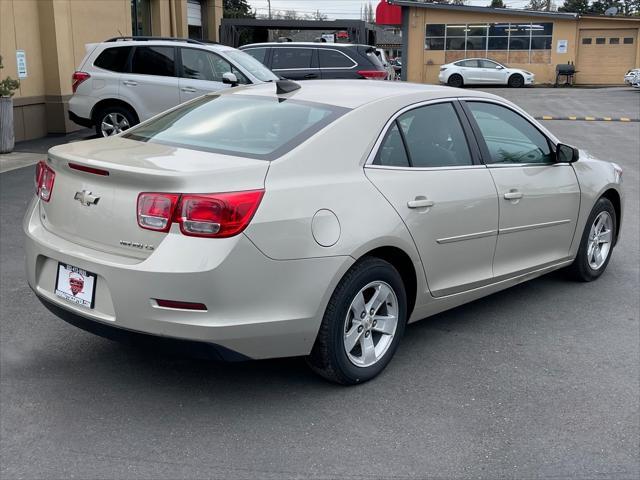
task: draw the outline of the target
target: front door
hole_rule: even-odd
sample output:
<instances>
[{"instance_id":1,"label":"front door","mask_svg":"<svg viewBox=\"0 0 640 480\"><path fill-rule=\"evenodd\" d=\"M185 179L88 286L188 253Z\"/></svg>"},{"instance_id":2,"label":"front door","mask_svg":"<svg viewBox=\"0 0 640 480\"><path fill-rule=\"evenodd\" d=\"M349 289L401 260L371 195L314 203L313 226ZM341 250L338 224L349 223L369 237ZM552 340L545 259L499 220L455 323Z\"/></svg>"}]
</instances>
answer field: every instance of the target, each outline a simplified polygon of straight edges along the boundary
<instances>
[{"instance_id":1,"label":"front door","mask_svg":"<svg viewBox=\"0 0 640 480\"><path fill-rule=\"evenodd\" d=\"M180 99L181 103L211 92L227 88L230 86L222 82L223 74L228 72L236 74L237 76L242 74L232 67L230 63L216 54L199 49L191 48L181 48ZM241 80L239 76L237 80Z\"/></svg>"},{"instance_id":2,"label":"front door","mask_svg":"<svg viewBox=\"0 0 640 480\"><path fill-rule=\"evenodd\" d=\"M580 198L580 189L573 167L569 164L556 163L551 143L544 134L520 114L504 106L493 103L470 101L466 103L472 120L477 124L484 160L495 183L499 198L500 220L493 270L496 278L533 270L567 259L576 227Z\"/></svg>"},{"instance_id":3,"label":"front door","mask_svg":"<svg viewBox=\"0 0 640 480\"><path fill-rule=\"evenodd\" d=\"M494 184L487 168L477 163L477 152L473 144L468 143L462 126L467 120L451 101L417 107L399 116L389 128L372 164L366 168L366 175L390 202L404 221L413 238L421 258L432 295L443 296L467 290L490 282L493 276L492 263L498 226L498 200Z\"/></svg>"},{"instance_id":4,"label":"front door","mask_svg":"<svg viewBox=\"0 0 640 480\"><path fill-rule=\"evenodd\" d=\"M506 73L504 68L500 65L492 61L488 60L479 59L478 62L480 74L479 74L483 79L483 83L500 84L506 84L507 82Z\"/></svg>"}]
</instances>

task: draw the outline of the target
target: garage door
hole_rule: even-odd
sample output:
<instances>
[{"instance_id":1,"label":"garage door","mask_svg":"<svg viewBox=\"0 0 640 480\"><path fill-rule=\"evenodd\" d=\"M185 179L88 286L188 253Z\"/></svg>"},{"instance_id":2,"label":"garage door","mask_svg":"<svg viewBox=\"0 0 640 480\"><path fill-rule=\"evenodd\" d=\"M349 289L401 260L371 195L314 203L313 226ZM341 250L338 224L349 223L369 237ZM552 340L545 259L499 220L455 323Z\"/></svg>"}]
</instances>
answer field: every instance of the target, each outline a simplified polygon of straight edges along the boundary
<instances>
[{"instance_id":1,"label":"garage door","mask_svg":"<svg viewBox=\"0 0 640 480\"><path fill-rule=\"evenodd\" d=\"M584 29L580 31L578 51L576 83L585 84L621 84L625 73L630 69L635 67L637 35L637 29L616 29L598 30Z\"/></svg>"}]
</instances>

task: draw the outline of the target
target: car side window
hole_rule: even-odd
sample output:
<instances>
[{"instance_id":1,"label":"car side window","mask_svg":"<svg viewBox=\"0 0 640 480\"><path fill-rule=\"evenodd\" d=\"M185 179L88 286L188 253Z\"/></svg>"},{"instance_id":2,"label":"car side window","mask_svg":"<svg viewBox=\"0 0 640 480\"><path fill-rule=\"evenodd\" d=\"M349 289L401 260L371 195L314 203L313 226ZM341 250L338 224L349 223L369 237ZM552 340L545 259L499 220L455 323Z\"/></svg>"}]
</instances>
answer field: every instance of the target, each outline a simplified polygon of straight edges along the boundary
<instances>
[{"instance_id":1,"label":"car side window","mask_svg":"<svg viewBox=\"0 0 640 480\"><path fill-rule=\"evenodd\" d=\"M477 60L466 60L458 63L457 65L468 68L476 68L479 66Z\"/></svg>"},{"instance_id":2,"label":"car side window","mask_svg":"<svg viewBox=\"0 0 640 480\"><path fill-rule=\"evenodd\" d=\"M331 49L319 49L319 60L321 68L352 68L356 63L347 56L341 52Z\"/></svg>"},{"instance_id":3,"label":"car side window","mask_svg":"<svg viewBox=\"0 0 640 480\"><path fill-rule=\"evenodd\" d=\"M498 65L498 64L492 61L486 60L478 60L480 68L495 69Z\"/></svg>"},{"instance_id":4,"label":"car side window","mask_svg":"<svg viewBox=\"0 0 640 480\"><path fill-rule=\"evenodd\" d=\"M547 138L528 121L523 117L512 110L496 104L479 102L466 102L480 130L489 151L490 158L485 159L485 163L498 164L538 163L543 164L553 162L553 155Z\"/></svg>"},{"instance_id":5,"label":"car side window","mask_svg":"<svg viewBox=\"0 0 640 480\"><path fill-rule=\"evenodd\" d=\"M375 165L402 167L409 167L410 165L404 145L398 126L397 122L394 122L387 132L384 139L379 148L373 163Z\"/></svg>"},{"instance_id":6,"label":"car side window","mask_svg":"<svg viewBox=\"0 0 640 480\"><path fill-rule=\"evenodd\" d=\"M168 46L145 46L143 47L136 47L132 61L132 73L139 74L162 76L167 76L171 77L175 76L175 48Z\"/></svg>"},{"instance_id":7,"label":"car side window","mask_svg":"<svg viewBox=\"0 0 640 480\"><path fill-rule=\"evenodd\" d=\"M213 81L215 77L212 66L207 56L207 52L189 48L182 48L181 50L182 68L183 66L182 77L184 78Z\"/></svg>"},{"instance_id":8,"label":"car side window","mask_svg":"<svg viewBox=\"0 0 640 480\"><path fill-rule=\"evenodd\" d=\"M272 70L297 69L302 69L311 68L313 54L313 50L309 48L273 48L272 57Z\"/></svg>"},{"instance_id":9,"label":"car side window","mask_svg":"<svg viewBox=\"0 0 640 480\"><path fill-rule=\"evenodd\" d=\"M267 48L250 48L252 49L248 49L244 50L246 53L252 56L257 60L262 63L265 64L266 56L267 52Z\"/></svg>"},{"instance_id":10,"label":"car side window","mask_svg":"<svg viewBox=\"0 0 640 480\"><path fill-rule=\"evenodd\" d=\"M236 68L228 61L224 59L218 55L212 53L208 53L208 55L212 65L214 74L214 80L218 82L223 82L223 73L231 73L235 74L237 79L240 84L248 84L249 82L246 76Z\"/></svg>"},{"instance_id":11,"label":"car side window","mask_svg":"<svg viewBox=\"0 0 640 480\"><path fill-rule=\"evenodd\" d=\"M107 70L115 72L122 73L126 71L130 52L132 47L118 47L108 48L101 52L94 62L94 66Z\"/></svg>"},{"instance_id":12,"label":"car side window","mask_svg":"<svg viewBox=\"0 0 640 480\"><path fill-rule=\"evenodd\" d=\"M426 168L431 167L462 166L472 165L473 162L464 132L456 111L451 103L441 103L416 108L405 113L397 119L407 146L409 161L412 167Z\"/></svg>"}]
</instances>

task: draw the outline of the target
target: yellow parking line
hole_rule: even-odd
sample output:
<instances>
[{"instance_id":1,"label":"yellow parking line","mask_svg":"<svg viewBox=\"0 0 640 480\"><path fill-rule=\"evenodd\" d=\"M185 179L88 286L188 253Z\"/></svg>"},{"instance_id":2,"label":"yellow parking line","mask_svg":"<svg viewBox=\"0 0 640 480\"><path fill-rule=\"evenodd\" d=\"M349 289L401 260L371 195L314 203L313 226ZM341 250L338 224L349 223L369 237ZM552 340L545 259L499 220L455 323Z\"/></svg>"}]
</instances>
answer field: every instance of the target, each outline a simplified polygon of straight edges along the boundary
<instances>
[{"instance_id":1,"label":"yellow parking line","mask_svg":"<svg viewBox=\"0 0 640 480\"><path fill-rule=\"evenodd\" d=\"M594 121L595 119L595 117L586 116L585 119L587 121Z\"/></svg>"},{"instance_id":2,"label":"yellow parking line","mask_svg":"<svg viewBox=\"0 0 640 480\"><path fill-rule=\"evenodd\" d=\"M602 118L606 121L610 121L613 119L610 117L604 117Z\"/></svg>"},{"instance_id":3,"label":"yellow parking line","mask_svg":"<svg viewBox=\"0 0 640 480\"><path fill-rule=\"evenodd\" d=\"M575 116L569 116L568 118L571 120L575 120L578 118Z\"/></svg>"},{"instance_id":4,"label":"yellow parking line","mask_svg":"<svg viewBox=\"0 0 640 480\"><path fill-rule=\"evenodd\" d=\"M544 120L553 120L553 117L551 116L547 116L543 115L542 118Z\"/></svg>"},{"instance_id":5,"label":"yellow parking line","mask_svg":"<svg viewBox=\"0 0 640 480\"><path fill-rule=\"evenodd\" d=\"M630 118L625 117L621 117L619 120L622 122L629 122L631 121Z\"/></svg>"}]
</instances>

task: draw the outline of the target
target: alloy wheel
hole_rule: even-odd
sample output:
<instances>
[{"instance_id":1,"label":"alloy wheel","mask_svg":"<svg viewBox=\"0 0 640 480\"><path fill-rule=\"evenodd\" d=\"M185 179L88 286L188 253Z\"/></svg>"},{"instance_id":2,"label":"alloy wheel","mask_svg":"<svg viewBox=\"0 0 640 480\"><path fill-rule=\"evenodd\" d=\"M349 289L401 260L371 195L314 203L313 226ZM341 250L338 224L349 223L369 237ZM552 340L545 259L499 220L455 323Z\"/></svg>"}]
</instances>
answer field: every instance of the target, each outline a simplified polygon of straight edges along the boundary
<instances>
[{"instance_id":1,"label":"alloy wheel","mask_svg":"<svg viewBox=\"0 0 640 480\"><path fill-rule=\"evenodd\" d=\"M391 345L397 330L399 310L398 300L395 292L387 283L380 281L374 281L362 288L352 301L346 316L343 331L344 349L351 363L358 367L368 367L375 364L384 356Z\"/></svg>"},{"instance_id":2,"label":"alloy wheel","mask_svg":"<svg viewBox=\"0 0 640 480\"><path fill-rule=\"evenodd\" d=\"M101 122L101 132L104 137L112 136L120 133L129 128L130 126L129 122L125 116L121 114L116 112L112 112L105 115Z\"/></svg>"},{"instance_id":3,"label":"alloy wheel","mask_svg":"<svg viewBox=\"0 0 640 480\"><path fill-rule=\"evenodd\" d=\"M599 270L605 263L610 252L613 236L612 232L613 226L613 221L608 211L602 211L596 217L590 229L588 241L587 254L587 260L590 267L594 270Z\"/></svg>"}]
</instances>

